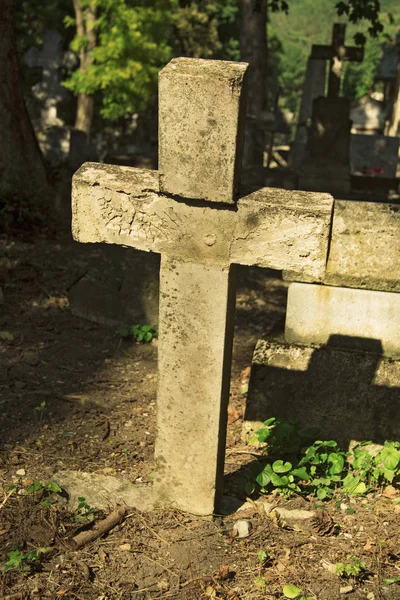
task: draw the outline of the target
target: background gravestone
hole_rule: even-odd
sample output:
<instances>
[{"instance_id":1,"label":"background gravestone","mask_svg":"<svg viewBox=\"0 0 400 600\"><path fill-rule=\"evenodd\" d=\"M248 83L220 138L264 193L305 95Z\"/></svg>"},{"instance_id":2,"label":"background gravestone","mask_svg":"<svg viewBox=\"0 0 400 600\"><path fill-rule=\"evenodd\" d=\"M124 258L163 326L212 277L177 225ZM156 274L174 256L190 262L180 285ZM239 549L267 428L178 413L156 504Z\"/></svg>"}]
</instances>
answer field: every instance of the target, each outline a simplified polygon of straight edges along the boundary
<instances>
[{"instance_id":1,"label":"background gravestone","mask_svg":"<svg viewBox=\"0 0 400 600\"><path fill-rule=\"evenodd\" d=\"M317 98L324 95L325 91L326 66L324 61L313 59L311 56L308 60L306 73L302 93L302 97L296 132L295 140L292 146L290 154L290 166L294 169L298 169L303 161L307 142L307 131L312 115L313 101Z\"/></svg>"},{"instance_id":2,"label":"background gravestone","mask_svg":"<svg viewBox=\"0 0 400 600\"><path fill-rule=\"evenodd\" d=\"M345 98L339 98L342 71L344 61L354 61L359 62L363 60L363 48L345 46L345 36L346 24L336 23L333 27L331 46L313 45L311 57L316 60L330 61L327 98L321 97L314 100L311 126L308 131L307 147L304 160L300 169L299 187L304 190L329 192L336 196L349 193L351 185L349 155L351 122L349 117L350 111L350 102Z\"/></svg>"},{"instance_id":3,"label":"background gravestone","mask_svg":"<svg viewBox=\"0 0 400 600\"><path fill-rule=\"evenodd\" d=\"M45 31L42 48L31 48L24 54L24 62L27 67L41 70L41 80L32 87L32 93L34 102L30 109L33 124L40 147L45 158L52 164L58 165L69 161L71 168L78 168L86 158L87 137L85 133L68 126L60 116L60 109L68 106L72 96L61 83L61 67L66 63L63 48L63 40L59 31Z\"/></svg>"},{"instance_id":4,"label":"background gravestone","mask_svg":"<svg viewBox=\"0 0 400 600\"><path fill-rule=\"evenodd\" d=\"M350 191L350 140L351 122L349 118L350 103L347 98L321 98L313 101L313 111L311 127L309 129L307 147L304 161L300 170L299 188L314 191L328 191L336 196Z\"/></svg>"}]
</instances>

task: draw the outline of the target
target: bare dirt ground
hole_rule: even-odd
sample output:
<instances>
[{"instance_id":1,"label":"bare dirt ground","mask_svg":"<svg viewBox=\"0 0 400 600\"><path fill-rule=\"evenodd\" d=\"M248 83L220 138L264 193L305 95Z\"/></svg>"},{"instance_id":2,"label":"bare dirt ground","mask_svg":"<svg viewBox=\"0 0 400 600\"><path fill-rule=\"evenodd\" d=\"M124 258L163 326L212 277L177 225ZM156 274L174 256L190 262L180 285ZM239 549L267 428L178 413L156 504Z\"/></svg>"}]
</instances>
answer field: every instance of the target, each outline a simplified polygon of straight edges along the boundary
<instances>
[{"instance_id":1,"label":"bare dirt ground","mask_svg":"<svg viewBox=\"0 0 400 600\"><path fill-rule=\"evenodd\" d=\"M66 291L75 280L93 249L75 244L64 234L58 237L29 239L0 238L0 284L5 296L0 308L0 570L0 599L60 598L85 600L176 599L223 598L233 600L283 598L283 585L297 585L310 599L327 600L346 597L362 600L400 599L400 586L393 581L400 576L400 508L379 490L365 498L336 498L324 506L334 528L321 527L317 519L309 529L289 527L277 519L271 519L253 507L244 515L253 525L248 537L240 539L231 534L238 516L232 513L205 520L174 510L141 513L131 508L120 525L98 540L74 551L69 540L87 525L77 522L77 514L68 512L61 501L42 489L26 493L36 481L46 485L57 470L73 469L125 477L132 481L151 482L155 431L157 345L139 345L123 340L115 329L84 321L70 314ZM243 478L247 465L256 459L254 450L241 441L241 426L245 402L240 390L248 377L253 347L259 337L282 329L286 292L284 283L270 274L241 270L239 276L236 328L226 460L226 494L246 501ZM349 554L366 565L359 577L345 579L332 572L332 565L346 560ZM288 500L272 496L268 500L281 507L315 509L314 502L298 498ZM40 554L43 548L41 559L25 559L15 568L3 569L13 552Z\"/></svg>"}]
</instances>

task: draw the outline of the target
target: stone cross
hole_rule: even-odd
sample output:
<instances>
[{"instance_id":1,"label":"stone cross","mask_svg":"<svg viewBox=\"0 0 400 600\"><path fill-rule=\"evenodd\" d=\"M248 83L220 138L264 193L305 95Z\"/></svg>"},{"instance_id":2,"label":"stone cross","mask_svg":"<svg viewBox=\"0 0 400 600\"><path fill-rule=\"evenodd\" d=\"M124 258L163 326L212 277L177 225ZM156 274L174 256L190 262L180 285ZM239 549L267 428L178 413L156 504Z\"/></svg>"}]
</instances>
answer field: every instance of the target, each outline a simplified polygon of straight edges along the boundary
<instances>
[{"instance_id":1,"label":"stone cross","mask_svg":"<svg viewBox=\"0 0 400 600\"><path fill-rule=\"evenodd\" d=\"M73 177L73 234L76 241L118 244L161 254L156 456L156 471L153 490L155 503L176 506L191 513L206 515L218 507L222 489L235 305L235 263L300 271L316 282L324 278L333 201L330 195L264 188L240 199L238 194L244 119L247 64L197 59L173 59L159 74L159 171L92 163L84 164Z\"/></svg>"},{"instance_id":2,"label":"stone cross","mask_svg":"<svg viewBox=\"0 0 400 600\"><path fill-rule=\"evenodd\" d=\"M43 103L42 116L42 126L55 125L62 125L62 121L57 117L57 104L66 96L66 90L60 83L60 75L59 70L63 63L62 36L56 31L46 31L44 37L42 49L30 48L24 56L24 62L29 67L42 67L42 80L32 88L35 97Z\"/></svg>"},{"instance_id":3,"label":"stone cross","mask_svg":"<svg viewBox=\"0 0 400 600\"><path fill-rule=\"evenodd\" d=\"M311 58L315 59L330 60L330 67L328 85L328 97L333 98L338 97L340 92L340 82L343 64L343 61L351 61L362 62L364 53L363 48L357 47L349 47L345 46L345 35L346 25L342 23L337 23L333 25L332 42L331 46L317 45L312 46Z\"/></svg>"}]
</instances>

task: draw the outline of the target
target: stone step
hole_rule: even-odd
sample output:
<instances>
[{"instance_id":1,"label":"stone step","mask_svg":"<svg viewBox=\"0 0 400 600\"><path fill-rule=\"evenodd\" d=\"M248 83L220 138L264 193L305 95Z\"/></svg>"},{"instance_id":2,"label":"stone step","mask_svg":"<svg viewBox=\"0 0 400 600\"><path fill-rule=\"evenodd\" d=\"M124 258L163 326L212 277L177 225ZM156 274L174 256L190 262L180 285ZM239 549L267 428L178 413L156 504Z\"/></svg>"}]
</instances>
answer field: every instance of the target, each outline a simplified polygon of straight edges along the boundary
<instances>
[{"instance_id":1,"label":"stone step","mask_svg":"<svg viewBox=\"0 0 400 600\"><path fill-rule=\"evenodd\" d=\"M307 347L275 341L259 340L254 353L243 430L246 435L258 428L266 418L297 416L303 425L319 427L321 440L335 439L346 450L351 442L367 440L380 444L389 439L400 440L400 422L398 418L400 406L400 362L384 358L376 354L345 349L333 346L334 338L329 345L319 348Z\"/></svg>"},{"instance_id":2,"label":"stone step","mask_svg":"<svg viewBox=\"0 0 400 600\"><path fill-rule=\"evenodd\" d=\"M327 344L332 335L338 335L346 338L346 345L355 348L373 351L377 353L400 358L400 294L395 293L300 283L291 283L289 287L285 329L285 341L303 344Z\"/></svg>"}]
</instances>

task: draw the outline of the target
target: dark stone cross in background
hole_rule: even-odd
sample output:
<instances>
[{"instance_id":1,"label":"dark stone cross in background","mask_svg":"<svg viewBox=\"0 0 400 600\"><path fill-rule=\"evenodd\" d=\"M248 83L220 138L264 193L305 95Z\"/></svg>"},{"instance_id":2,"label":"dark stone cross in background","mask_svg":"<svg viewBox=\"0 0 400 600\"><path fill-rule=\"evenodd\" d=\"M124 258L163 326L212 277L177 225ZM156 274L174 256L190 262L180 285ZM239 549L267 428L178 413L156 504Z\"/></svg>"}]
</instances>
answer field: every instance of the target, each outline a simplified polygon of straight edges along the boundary
<instances>
[{"instance_id":1,"label":"dark stone cross in background","mask_svg":"<svg viewBox=\"0 0 400 600\"><path fill-rule=\"evenodd\" d=\"M344 61L362 62L365 50L361 47L351 47L345 46L345 35L346 25L342 23L337 23L333 25L332 40L331 46L321 45L312 45L311 59L330 60L330 69L329 73L327 97L332 98L338 97L340 93L340 85L343 66Z\"/></svg>"}]
</instances>

